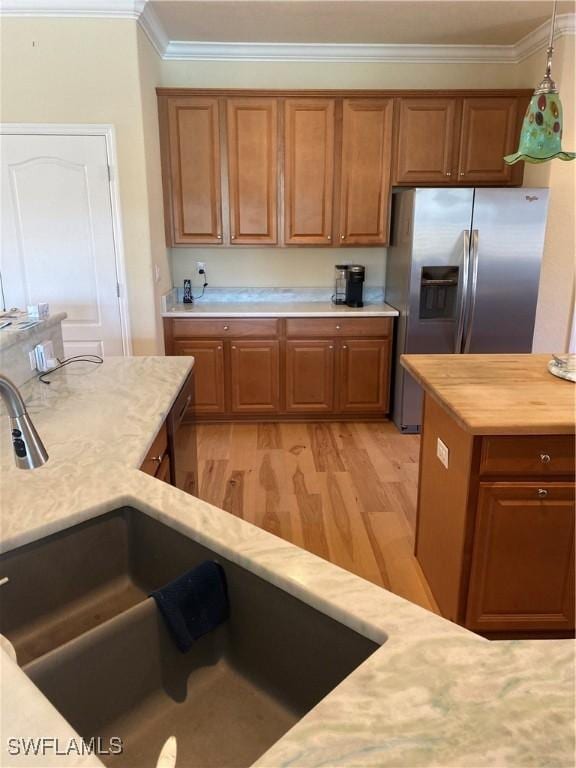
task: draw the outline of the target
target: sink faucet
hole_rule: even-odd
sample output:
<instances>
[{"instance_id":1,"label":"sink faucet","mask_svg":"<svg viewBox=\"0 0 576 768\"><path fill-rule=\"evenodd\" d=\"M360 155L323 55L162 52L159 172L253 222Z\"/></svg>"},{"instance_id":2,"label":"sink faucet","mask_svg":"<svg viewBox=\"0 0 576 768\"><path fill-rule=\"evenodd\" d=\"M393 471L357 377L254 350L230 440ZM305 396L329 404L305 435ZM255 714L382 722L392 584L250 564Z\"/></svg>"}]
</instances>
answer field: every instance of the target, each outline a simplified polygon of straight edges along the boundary
<instances>
[{"instance_id":1,"label":"sink faucet","mask_svg":"<svg viewBox=\"0 0 576 768\"><path fill-rule=\"evenodd\" d=\"M28 414L20 392L10 379L0 373L0 395L6 406L10 419L12 441L17 467L23 469L34 469L44 464L48 459L48 454Z\"/></svg>"}]
</instances>

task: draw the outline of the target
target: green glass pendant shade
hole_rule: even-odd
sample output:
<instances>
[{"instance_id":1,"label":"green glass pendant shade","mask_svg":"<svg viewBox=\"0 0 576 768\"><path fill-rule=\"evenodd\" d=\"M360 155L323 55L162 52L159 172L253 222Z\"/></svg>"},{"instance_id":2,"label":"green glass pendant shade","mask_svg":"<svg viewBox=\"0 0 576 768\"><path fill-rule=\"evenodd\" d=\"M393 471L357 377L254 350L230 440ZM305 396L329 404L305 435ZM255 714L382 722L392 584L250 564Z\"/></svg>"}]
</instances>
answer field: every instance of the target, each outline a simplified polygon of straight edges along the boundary
<instances>
[{"instance_id":1,"label":"green glass pendant shade","mask_svg":"<svg viewBox=\"0 0 576 768\"><path fill-rule=\"evenodd\" d=\"M505 162L510 165L522 160L531 163L542 163L556 158L567 161L575 159L576 153L563 151L561 146L562 130L562 106L557 92L540 93L536 91L532 97L525 115L522 127L518 151L513 154L504 157Z\"/></svg>"}]
</instances>

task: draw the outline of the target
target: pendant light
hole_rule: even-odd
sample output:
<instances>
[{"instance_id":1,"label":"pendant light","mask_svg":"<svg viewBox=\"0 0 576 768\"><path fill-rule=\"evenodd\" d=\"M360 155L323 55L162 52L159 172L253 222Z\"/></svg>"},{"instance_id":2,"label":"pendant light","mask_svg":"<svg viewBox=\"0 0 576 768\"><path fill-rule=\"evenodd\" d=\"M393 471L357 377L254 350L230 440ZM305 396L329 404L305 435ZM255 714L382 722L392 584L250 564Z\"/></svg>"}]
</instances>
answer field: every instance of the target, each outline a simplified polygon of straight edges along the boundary
<instances>
[{"instance_id":1,"label":"pendant light","mask_svg":"<svg viewBox=\"0 0 576 768\"><path fill-rule=\"evenodd\" d=\"M556 158L566 161L575 159L576 153L563 151L561 147L563 118L562 113L562 107L556 85L551 76L551 69L553 50L553 42L556 12L556 0L555 0L552 15L550 36L547 52L547 64L544 78L535 90L527 109L523 122L518 151L514 154L503 157L505 162L510 165L522 160L531 163L543 163Z\"/></svg>"}]
</instances>

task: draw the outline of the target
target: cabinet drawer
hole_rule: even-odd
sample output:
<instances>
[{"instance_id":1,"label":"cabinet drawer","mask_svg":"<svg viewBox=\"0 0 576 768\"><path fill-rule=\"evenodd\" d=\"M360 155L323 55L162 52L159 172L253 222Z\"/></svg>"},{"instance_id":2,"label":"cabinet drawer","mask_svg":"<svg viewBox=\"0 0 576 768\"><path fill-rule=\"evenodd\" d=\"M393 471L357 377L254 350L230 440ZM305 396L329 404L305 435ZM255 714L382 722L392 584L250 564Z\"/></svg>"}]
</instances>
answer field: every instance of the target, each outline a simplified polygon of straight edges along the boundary
<instances>
[{"instance_id":1,"label":"cabinet drawer","mask_svg":"<svg viewBox=\"0 0 576 768\"><path fill-rule=\"evenodd\" d=\"M337 337L341 336L354 337L386 337L390 335L392 330L392 318L386 317L356 318L347 318L291 318L286 321L286 336L294 338L321 337Z\"/></svg>"},{"instance_id":2,"label":"cabinet drawer","mask_svg":"<svg viewBox=\"0 0 576 768\"><path fill-rule=\"evenodd\" d=\"M276 336L278 332L278 318L239 318L206 318L204 319L173 319L173 338L214 337L220 338L233 337L238 338L253 337L258 338Z\"/></svg>"},{"instance_id":3,"label":"cabinet drawer","mask_svg":"<svg viewBox=\"0 0 576 768\"><path fill-rule=\"evenodd\" d=\"M574 473L575 451L575 437L570 435L548 435L544 436L510 436L489 438L483 439L480 470L482 475L536 475L540 476L559 475L570 475Z\"/></svg>"},{"instance_id":4,"label":"cabinet drawer","mask_svg":"<svg viewBox=\"0 0 576 768\"><path fill-rule=\"evenodd\" d=\"M140 468L146 473L152 475L156 475L166 454L167 456L168 441L166 424L163 424L152 444Z\"/></svg>"}]
</instances>

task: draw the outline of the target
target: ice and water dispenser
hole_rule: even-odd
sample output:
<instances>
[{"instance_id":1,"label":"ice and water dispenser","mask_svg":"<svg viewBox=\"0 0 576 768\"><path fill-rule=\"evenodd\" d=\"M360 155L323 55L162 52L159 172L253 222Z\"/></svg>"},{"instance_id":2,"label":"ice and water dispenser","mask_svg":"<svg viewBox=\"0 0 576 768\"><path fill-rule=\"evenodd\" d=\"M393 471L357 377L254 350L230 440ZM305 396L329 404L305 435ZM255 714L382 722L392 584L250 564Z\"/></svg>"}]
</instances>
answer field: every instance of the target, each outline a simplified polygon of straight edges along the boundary
<instances>
[{"instance_id":1,"label":"ice and water dispenser","mask_svg":"<svg viewBox=\"0 0 576 768\"><path fill-rule=\"evenodd\" d=\"M456 313L458 286L459 266L430 266L422 268L420 286L420 300L419 319L454 319Z\"/></svg>"}]
</instances>

